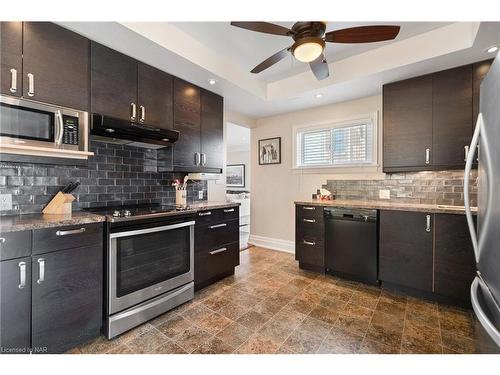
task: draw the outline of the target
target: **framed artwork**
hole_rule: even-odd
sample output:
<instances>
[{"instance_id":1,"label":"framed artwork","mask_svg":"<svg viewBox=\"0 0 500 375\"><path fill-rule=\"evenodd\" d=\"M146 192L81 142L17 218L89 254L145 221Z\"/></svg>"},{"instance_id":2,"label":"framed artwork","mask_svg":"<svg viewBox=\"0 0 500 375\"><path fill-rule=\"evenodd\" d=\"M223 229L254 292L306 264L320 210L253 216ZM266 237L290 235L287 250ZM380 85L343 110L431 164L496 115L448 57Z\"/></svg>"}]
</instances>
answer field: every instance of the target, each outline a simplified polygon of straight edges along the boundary
<instances>
[{"instance_id":1,"label":"framed artwork","mask_svg":"<svg viewBox=\"0 0 500 375\"><path fill-rule=\"evenodd\" d=\"M226 165L226 187L236 187L240 188L245 187L245 164L236 164L232 165Z\"/></svg>"},{"instance_id":2,"label":"framed artwork","mask_svg":"<svg viewBox=\"0 0 500 375\"><path fill-rule=\"evenodd\" d=\"M258 141L259 149L259 165L281 164L281 137L276 137L274 138L262 139Z\"/></svg>"}]
</instances>

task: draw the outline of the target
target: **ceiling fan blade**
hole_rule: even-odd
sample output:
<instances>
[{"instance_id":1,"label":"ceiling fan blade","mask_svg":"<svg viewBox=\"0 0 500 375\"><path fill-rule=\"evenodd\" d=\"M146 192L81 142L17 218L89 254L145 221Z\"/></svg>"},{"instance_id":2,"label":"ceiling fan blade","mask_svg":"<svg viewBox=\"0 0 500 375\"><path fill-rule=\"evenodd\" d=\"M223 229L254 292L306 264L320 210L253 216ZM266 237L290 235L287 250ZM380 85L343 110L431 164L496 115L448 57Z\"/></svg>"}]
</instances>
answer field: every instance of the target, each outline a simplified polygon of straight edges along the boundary
<instances>
[{"instance_id":1,"label":"ceiling fan blade","mask_svg":"<svg viewBox=\"0 0 500 375\"><path fill-rule=\"evenodd\" d=\"M290 47L288 47L276 53L265 60L251 70L251 73L259 73L264 70L270 67L283 59L288 55L288 51Z\"/></svg>"},{"instance_id":2,"label":"ceiling fan blade","mask_svg":"<svg viewBox=\"0 0 500 375\"><path fill-rule=\"evenodd\" d=\"M295 34L291 29L278 25L272 23L264 22L233 22L229 23L234 26L253 31L277 35L288 36Z\"/></svg>"},{"instance_id":3,"label":"ceiling fan blade","mask_svg":"<svg viewBox=\"0 0 500 375\"><path fill-rule=\"evenodd\" d=\"M328 64L323 54L321 54L317 59L311 62L310 63L310 67L315 76L318 80L322 80L329 77L329 71Z\"/></svg>"},{"instance_id":4,"label":"ceiling fan blade","mask_svg":"<svg viewBox=\"0 0 500 375\"><path fill-rule=\"evenodd\" d=\"M392 40L397 36L400 30L400 26L386 25L374 25L372 26L365 26L342 29L329 32L325 34L325 41L339 43L365 43Z\"/></svg>"}]
</instances>

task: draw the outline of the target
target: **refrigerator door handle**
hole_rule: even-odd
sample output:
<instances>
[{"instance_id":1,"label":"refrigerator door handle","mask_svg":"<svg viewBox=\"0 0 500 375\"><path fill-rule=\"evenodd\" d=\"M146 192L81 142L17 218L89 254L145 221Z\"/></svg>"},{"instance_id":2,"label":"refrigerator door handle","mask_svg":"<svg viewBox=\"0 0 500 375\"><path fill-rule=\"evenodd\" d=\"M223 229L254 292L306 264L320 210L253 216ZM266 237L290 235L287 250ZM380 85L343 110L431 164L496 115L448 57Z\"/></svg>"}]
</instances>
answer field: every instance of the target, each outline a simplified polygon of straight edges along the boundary
<instances>
[{"instance_id":1,"label":"refrigerator door handle","mask_svg":"<svg viewBox=\"0 0 500 375\"><path fill-rule=\"evenodd\" d=\"M495 327L485 313L482 308L479 302L478 298L478 294L479 284L482 284L482 290L486 291L491 295L487 296L494 301L493 297L484 283L480 278L481 277L476 277L473 282L471 286L471 302L472 306L477 318L488 334L495 343L500 347L500 333ZM495 305L500 309L500 306L499 308L495 301Z\"/></svg>"},{"instance_id":2,"label":"refrigerator door handle","mask_svg":"<svg viewBox=\"0 0 500 375\"><path fill-rule=\"evenodd\" d=\"M464 203L466 216L470 234L475 256L476 264L479 260L479 250L477 236L472 216L470 204L469 185L469 178L472 167L474 156L476 152L477 146L479 142L479 138L483 124L482 114L479 113L476 125L467 157L465 168L464 177Z\"/></svg>"}]
</instances>

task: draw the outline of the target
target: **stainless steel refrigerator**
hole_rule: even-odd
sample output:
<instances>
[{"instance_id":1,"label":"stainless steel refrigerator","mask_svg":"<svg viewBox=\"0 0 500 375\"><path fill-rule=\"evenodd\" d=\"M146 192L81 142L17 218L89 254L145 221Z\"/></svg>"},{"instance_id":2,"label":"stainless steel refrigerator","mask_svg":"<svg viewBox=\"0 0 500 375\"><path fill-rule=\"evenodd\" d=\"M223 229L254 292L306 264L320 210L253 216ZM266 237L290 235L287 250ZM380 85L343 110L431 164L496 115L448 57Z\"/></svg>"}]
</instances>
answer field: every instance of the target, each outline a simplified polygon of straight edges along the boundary
<instances>
[{"instance_id":1,"label":"stainless steel refrigerator","mask_svg":"<svg viewBox=\"0 0 500 375\"><path fill-rule=\"evenodd\" d=\"M464 177L464 195L468 224L477 264L477 275L471 286L471 301L475 316L475 328L477 349L478 353L500 353L500 56L497 56L490 68L489 72L482 82L480 90L480 112L477 121L467 160ZM469 176L477 148L479 162L478 175L478 217L477 232L473 224L469 196Z\"/></svg>"}]
</instances>

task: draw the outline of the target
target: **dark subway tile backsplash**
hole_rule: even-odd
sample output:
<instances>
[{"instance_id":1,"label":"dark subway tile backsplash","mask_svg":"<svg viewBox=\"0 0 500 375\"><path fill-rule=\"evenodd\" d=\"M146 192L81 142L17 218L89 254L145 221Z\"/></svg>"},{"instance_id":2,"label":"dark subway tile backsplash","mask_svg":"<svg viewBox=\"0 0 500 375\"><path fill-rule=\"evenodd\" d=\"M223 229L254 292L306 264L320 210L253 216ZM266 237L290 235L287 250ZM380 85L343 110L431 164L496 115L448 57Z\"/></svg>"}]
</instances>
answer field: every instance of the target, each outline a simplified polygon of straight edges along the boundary
<instances>
[{"instance_id":1,"label":"dark subway tile backsplash","mask_svg":"<svg viewBox=\"0 0 500 375\"><path fill-rule=\"evenodd\" d=\"M103 142L91 141L91 150L96 154L89 158L88 166L61 166L21 163L0 163L0 194L12 194L13 209L9 211L0 211L0 215L41 212L43 208L54 195L71 181L78 181L82 183L74 193L76 198L73 209L77 210L84 208L108 205L161 203L162 204L175 204L175 191L171 184L176 179L182 179L185 174L169 172L157 172L158 155L156 150L146 149L124 145L119 145ZM207 195L207 185L205 181L189 181L188 186L187 198L190 203L198 200L198 191L203 190L205 199Z\"/></svg>"}]
</instances>

